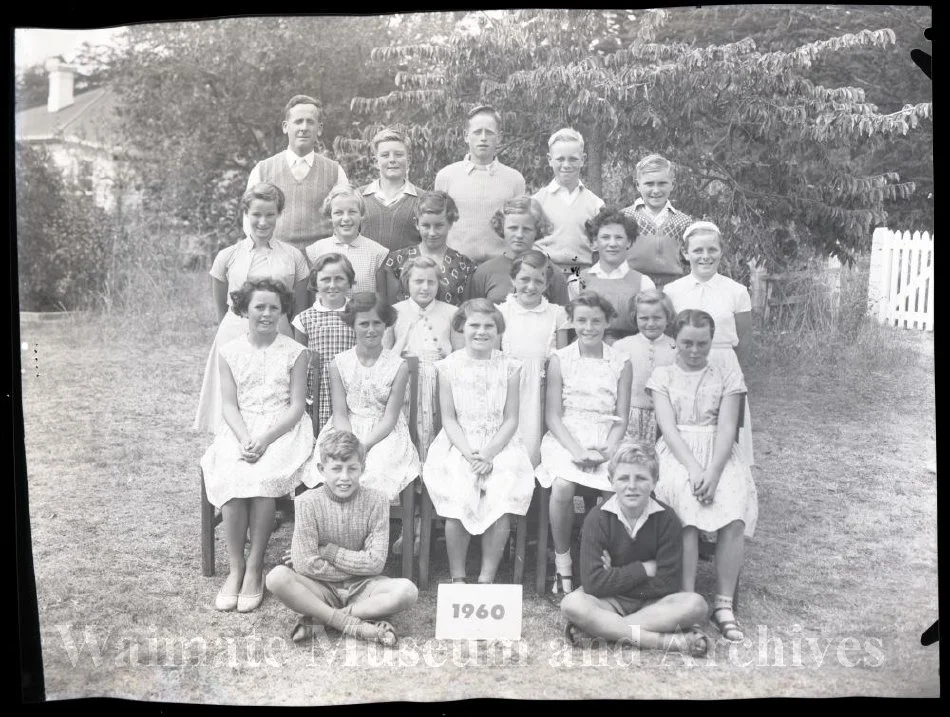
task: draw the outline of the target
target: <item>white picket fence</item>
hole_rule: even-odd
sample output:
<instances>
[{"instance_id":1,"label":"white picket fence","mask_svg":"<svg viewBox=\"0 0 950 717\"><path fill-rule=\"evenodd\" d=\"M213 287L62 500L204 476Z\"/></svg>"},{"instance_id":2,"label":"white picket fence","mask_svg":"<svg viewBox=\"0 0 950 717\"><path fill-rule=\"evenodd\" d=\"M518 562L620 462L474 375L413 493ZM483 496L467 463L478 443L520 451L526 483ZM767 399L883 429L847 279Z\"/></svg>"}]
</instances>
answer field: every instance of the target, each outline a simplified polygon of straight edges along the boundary
<instances>
[{"instance_id":1,"label":"white picket fence","mask_svg":"<svg viewBox=\"0 0 950 717\"><path fill-rule=\"evenodd\" d=\"M868 293L868 312L880 322L897 327L930 331L934 330L934 239L928 232L893 231L885 228L876 228L873 234Z\"/></svg>"}]
</instances>

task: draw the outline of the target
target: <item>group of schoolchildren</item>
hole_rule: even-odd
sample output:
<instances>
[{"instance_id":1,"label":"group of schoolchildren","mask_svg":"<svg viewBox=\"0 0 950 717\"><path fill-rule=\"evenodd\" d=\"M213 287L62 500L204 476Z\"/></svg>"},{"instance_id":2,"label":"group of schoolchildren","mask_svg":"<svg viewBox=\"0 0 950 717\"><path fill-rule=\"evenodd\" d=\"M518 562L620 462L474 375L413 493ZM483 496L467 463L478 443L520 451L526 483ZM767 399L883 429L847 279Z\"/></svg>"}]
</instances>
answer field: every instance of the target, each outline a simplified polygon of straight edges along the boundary
<instances>
[{"instance_id":1,"label":"group of schoolchildren","mask_svg":"<svg viewBox=\"0 0 950 717\"><path fill-rule=\"evenodd\" d=\"M431 193L408 182L409 142L399 131L383 130L372 141L380 178L362 188L350 187L340 166L313 151L323 119L319 101L297 95L284 110L288 149L256 166L242 201L245 239L219 252L210 271L220 325L207 364L196 426L217 431L201 461L208 499L222 511L231 570L214 603L219 610L253 611L267 590L299 615L292 639L305 640L318 625L392 646L398 637L387 617L412 606L418 594L412 581L381 576L388 553L419 548L389 541L390 505L418 476L444 526L451 582L467 582L466 559L471 536L482 536L479 583L493 583L510 533L510 517L526 515L537 483L548 489L555 572L551 592L560 596L567 637L577 645L590 636L705 655L707 602L694 591L700 540L715 541L717 579L711 619L727 641L744 639L731 604L741 566L744 537L753 535L757 516L748 407L741 364L751 323L748 290L718 273L723 238L714 223L694 221L669 203L673 180L671 163L655 154L637 164L638 200L626 209L609 208L579 180L585 159L583 137L571 128L553 133L548 146L554 180L531 197L520 173L496 160L501 118L490 106L475 107L465 123L470 154L439 172ZM295 499L291 555L264 576L264 552L274 525L275 500L306 486ZM571 557L575 491L579 485L602 495L582 524L579 574ZM419 358L415 442L408 423L406 355ZM322 222L313 210L318 202L330 236L309 240Z\"/></svg>"}]
</instances>

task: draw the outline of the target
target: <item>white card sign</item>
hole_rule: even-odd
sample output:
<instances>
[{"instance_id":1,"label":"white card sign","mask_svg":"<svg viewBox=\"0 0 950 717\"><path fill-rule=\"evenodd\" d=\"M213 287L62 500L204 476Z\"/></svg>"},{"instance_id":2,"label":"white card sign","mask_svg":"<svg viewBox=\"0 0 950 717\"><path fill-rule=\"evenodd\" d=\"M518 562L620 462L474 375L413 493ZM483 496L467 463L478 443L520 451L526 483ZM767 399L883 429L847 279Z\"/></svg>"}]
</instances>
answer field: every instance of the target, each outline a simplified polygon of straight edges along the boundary
<instances>
[{"instance_id":1,"label":"white card sign","mask_svg":"<svg viewBox=\"0 0 950 717\"><path fill-rule=\"evenodd\" d=\"M442 584L438 586L436 624L436 639L517 640L521 639L523 589L521 585L503 584L458 584Z\"/></svg>"}]
</instances>

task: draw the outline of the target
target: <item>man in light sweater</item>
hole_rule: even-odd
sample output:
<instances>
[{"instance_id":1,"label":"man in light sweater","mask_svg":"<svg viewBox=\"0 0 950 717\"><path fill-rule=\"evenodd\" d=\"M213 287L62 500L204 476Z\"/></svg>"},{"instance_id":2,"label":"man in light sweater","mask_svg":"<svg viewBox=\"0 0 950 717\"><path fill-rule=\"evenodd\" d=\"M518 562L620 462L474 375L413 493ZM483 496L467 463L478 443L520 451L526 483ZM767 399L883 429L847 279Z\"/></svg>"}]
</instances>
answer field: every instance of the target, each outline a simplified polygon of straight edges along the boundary
<instances>
[{"instance_id":1,"label":"man in light sweater","mask_svg":"<svg viewBox=\"0 0 950 717\"><path fill-rule=\"evenodd\" d=\"M301 615L291 634L294 643L311 639L314 625L329 626L347 635L389 646L396 645L397 637L393 624L380 619L408 609L416 602L419 593L411 580L381 576L388 553L389 527L389 502L385 493L360 486L366 452L355 435L346 431L335 431L321 446L319 468L324 484L303 493L296 500L296 516L291 548L291 565L277 565L266 577L266 588L285 605Z\"/></svg>"},{"instance_id":2,"label":"man in light sweater","mask_svg":"<svg viewBox=\"0 0 950 717\"><path fill-rule=\"evenodd\" d=\"M445 191L452 197L459 209L459 218L450 231L447 241L448 246L478 263L500 255L505 249L504 240L497 236L491 226L491 218L506 200L525 194L525 181L520 172L499 162L495 156L500 138L501 120L497 110L487 105L480 105L469 111L466 122L466 138L470 150L463 160L444 167L436 175L433 189Z\"/></svg>"},{"instance_id":3,"label":"man in light sweater","mask_svg":"<svg viewBox=\"0 0 950 717\"><path fill-rule=\"evenodd\" d=\"M274 238L286 242L303 251L306 246L317 240L332 235L332 229L329 222L320 212L324 200L334 185L347 182L346 174L338 163L315 152L315 146L323 128L323 110L320 101L305 95L295 95L286 105L281 129L288 139L288 149L258 163L251 171L248 181L248 189L263 181L277 185L284 193L287 202L275 229Z\"/></svg>"},{"instance_id":4,"label":"man in light sweater","mask_svg":"<svg viewBox=\"0 0 950 717\"><path fill-rule=\"evenodd\" d=\"M554 227L554 232L536 241L536 247L546 253L567 278L592 265L592 249L585 230L585 222L595 216L604 205L604 201L588 189L579 177L586 160L583 135L571 128L565 128L553 133L548 142L549 150L547 157L554 174L552 181L533 195Z\"/></svg>"}]
</instances>

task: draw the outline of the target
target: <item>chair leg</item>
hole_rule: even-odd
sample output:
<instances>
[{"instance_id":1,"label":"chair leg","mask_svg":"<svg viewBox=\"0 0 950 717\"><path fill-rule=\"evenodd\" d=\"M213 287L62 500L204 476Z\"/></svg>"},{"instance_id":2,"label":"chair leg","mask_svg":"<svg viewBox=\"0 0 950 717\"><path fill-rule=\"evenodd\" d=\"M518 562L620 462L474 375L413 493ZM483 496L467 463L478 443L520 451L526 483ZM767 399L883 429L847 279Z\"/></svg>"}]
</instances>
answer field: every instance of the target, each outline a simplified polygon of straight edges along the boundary
<instances>
[{"instance_id":1,"label":"chair leg","mask_svg":"<svg viewBox=\"0 0 950 717\"><path fill-rule=\"evenodd\" d=\"M415 494L415 482L413 481L401 492L402 518L402 526L401 530L403 547L402 554L402 577L412 580L413 574L413 546Z\"/></svg>"},{"instance_id":2,"label":"chair leg","mask_svg":"<svg viewBox=\"0 0 950 717\"><path fill-rule=\"evenodd\" d=\"M539 487L537 493L539 500L539 509L538 532L536 563L536 590L539 595L544 595L546 585L547 551L549 528L549 510L550 488Z\"/></svg>"},{"instance_id":3,"label":"chair leg","mask_svg":"<svg viewBox=\"0 0 950 717\"><path fill-rule=\"evenodd\" d=\"M419 589L423 591L428 590L431 541L432 535L432 525L434 517L434 509L424 484L421 497L421 512L419 568Z\"/></svg>"},{"instance_id":4,"label":"chair leg","mask_svg":"<svg viewBox=\"0 0 950 717\"><path fill-rule=\"evenodd\" d=\"M526 546L527 520L527 516L517 516L516 521L515 552L515 558L513 562L512 579L513 584L521 584L523 580L525 555Z\"/></svg>"},{"instance_id":5,"label":"chair leg","mask_svg":"<svg viewBox=\"0 0 950 717\"><path fill-rule=\"evenodd\" d=\"M215 575L215 525L221 521L216 519L214 506L208 501L204 479L203 472L199 467L199 480L201 488L201 542L202 564L202 574L207 578Z\"/></svg>"}]
</instances>

